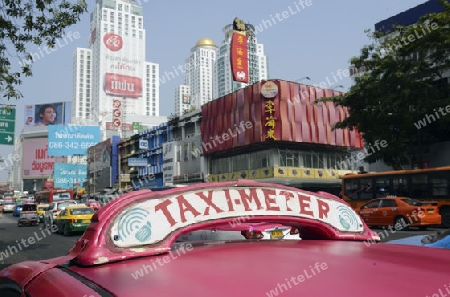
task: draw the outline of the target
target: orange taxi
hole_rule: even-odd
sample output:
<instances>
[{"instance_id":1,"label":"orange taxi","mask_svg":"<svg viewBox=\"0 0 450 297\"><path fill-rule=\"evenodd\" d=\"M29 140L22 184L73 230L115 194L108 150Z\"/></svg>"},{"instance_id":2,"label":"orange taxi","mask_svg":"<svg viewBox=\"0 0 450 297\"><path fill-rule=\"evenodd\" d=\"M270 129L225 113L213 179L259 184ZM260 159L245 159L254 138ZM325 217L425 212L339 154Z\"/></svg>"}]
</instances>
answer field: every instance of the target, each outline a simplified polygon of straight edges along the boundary
<instances>
[{"instance_id":1,"label":"orange taxi","mask_svg":"<svg viewBox=\"0 0 450 297\"><path fill-rule=\"evenodd\" d=\"M418 227L424 231L430 225L441 225L441 216L438 207L432 205L432 204L423 202L405 197L388 197L386 198L382 198L374 199L365 204L357 211L368 226L393 226L397 230L406 230L410 227Z\"/></svg>"}]
</instances>

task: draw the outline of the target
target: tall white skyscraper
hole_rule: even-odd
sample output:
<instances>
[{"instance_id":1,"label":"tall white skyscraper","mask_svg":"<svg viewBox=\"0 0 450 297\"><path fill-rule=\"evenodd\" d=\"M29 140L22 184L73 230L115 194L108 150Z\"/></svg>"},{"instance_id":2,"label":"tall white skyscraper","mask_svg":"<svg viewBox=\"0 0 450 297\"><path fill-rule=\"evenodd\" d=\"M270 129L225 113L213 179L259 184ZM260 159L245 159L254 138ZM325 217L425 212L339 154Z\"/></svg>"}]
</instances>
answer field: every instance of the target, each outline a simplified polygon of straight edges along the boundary
<instances>
[{"instance_id":1,"label":"tall white skyscraper","mask_svg":"<svg viewBox=\"0 0 450 297\"><path fill-rule=\"evenodd\" d=\"M74 55L74 84L72 110L72 122L75 123L89 120L95 123L101 122L104 129L121 129L125 125L131 126L131 122L140 122L148 116L159 117L159 65L154 63L146 62L145 55L146 34L143 25L143 9L133 0L97 0L95 8L91 15L91 34L89 42L89 48L78 48Z\"/></svg>"},{"instance_id":2,"label":"tall white skyscraper","mask_svg":"<svg viewBox=\"0 0 450 297\"><path fill-rule=\"evenodd\" d=\"M179 116L183 115L186 112L192 109L190 95L190 86L184 85L180 85L176 87L175 92L175 114Z\"/></svg>"},{"instance_id":3,"label":"tall white skyscraper","mask_svg":"<svg viewBox=\"0 0 450 297\"><path fill-rule=\"evenodd\" d=\"M255 31L253 26L249 24L246 25L248 39L249 79L249 83L234 82L232 73L230 59L231 39L233 31L233 25L231 24L224 27L223 30L225 37L218 50L215 68L213 88L213 97L218 98L244 87L262 80L267 80L269 77L268 60L264 53L264 45L258 43L254 33Z\"/></svg>"}]
</instances>

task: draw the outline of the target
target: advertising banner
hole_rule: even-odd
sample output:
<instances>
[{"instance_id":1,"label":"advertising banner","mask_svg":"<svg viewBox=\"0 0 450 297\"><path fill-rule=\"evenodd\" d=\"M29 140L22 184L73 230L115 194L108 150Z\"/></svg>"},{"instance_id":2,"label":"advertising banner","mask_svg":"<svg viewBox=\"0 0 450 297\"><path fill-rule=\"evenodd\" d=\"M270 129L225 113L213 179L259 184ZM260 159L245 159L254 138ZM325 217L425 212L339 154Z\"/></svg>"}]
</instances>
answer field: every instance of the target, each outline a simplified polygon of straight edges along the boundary
<instances>
[{"instance_id":1,"label":"advertising banner","mask_svg":"<svg viewBox=\"0 0 450 297\"><path fill-rule=\"evenodd\" d=\"M234 81L245 83L249 82L248 44L247 36L241 33L234 32L232 36L231 45L231 52L230 54L233 77Z\"/></svg>"},{"instance_id":2,"label":"advertising banner","mask_svg":"<svg viewBox=\"0 0 450 297\"><path fill-rule=\"evenodd\" d=\"M22 162L23 170L22 174L24 179L41 178L48 176L52 174L54 169L54 162L62 162L64 159L61 157L53 158L48 152L48 143L46 138L38 138L36 139L24 139L23 144L23 151Z\"/></svg>"},{"instance_id":3,"label":"advertising banner","mask_svg":"<svg viewBox=\"0 0 450 297\"><path fill-rule=\"evenodd\" d=\"M57 102L53 103L49 103L32 105L25 105L24 120L25 126L38 126L61 125L65 125L70 123L71 102Z\"/></svg>"},{"instance_id":4,"label":"advertising banner","mask_svg":"<svg viewBox=\"0 0 450 297\"><path fill-rule=\"evenodd\" d=\"M87 155L87 149L100 141L100 126L67 126L59 125L57 126L49 126L48 131L48 154L54 156L62 156Z\"/></svg>"},{"instance_id":5,"label":"advertising banner","mask_svg":"<svg viewBox=\"0 0 450 297\"><path fill-rule=\"evenodd\" d=\"M106 53L105 57L107 61L104 77L104 92L110 96L132 98L136 99L142 97L143 90L142 77L142 65L144 61L141 60L141 56L139 52L139 48L135 43L136 37L133 38L109 32L103 34L102 51Z\"/></svg>"},{"instance_id":6,"label":"advertising banner","mask_svg":"<svg viewBox=\"0 0 450 297\"><path fill-rule=\"evenodd\" d=\"M72 188L77 185L82 185L87 178L87 164L76 164L54 163L54 188L60 188L67 189Z\"/></svg>"}]
</instances>

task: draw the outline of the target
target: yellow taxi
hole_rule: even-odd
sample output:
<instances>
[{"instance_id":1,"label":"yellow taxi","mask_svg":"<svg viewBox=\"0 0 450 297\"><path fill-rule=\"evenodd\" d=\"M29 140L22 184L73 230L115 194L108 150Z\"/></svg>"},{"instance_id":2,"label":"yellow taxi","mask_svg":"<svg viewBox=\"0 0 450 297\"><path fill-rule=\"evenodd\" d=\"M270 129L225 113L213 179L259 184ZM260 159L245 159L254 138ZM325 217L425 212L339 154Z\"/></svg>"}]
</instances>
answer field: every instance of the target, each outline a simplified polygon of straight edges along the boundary
<instances>
[{"instance_id":1,"label":"yellow taxi","mask_svg":"<svg viewBox=\"0 0 450 297\"><path fill-rule=\"evenodd\" d=\"M92 217L96 211L86 205L76 204L67 207L60 212L54 221L54 223L58 228L57 233L61 234L62 233L67 236L74 232L84 232L91 222Z\"/></svg>"},{"instance_id":2,"label":"yellow taxi","mask_svg":"<svg viewBox=\"0 0 450 297\"><path fill-rule=\"evenodd\" d=\"M49 204L38 204L37 207L37 212L40 223L43 223L44 221L44 215L46 210L49 206Z\"/></svg>"}]
</instances>

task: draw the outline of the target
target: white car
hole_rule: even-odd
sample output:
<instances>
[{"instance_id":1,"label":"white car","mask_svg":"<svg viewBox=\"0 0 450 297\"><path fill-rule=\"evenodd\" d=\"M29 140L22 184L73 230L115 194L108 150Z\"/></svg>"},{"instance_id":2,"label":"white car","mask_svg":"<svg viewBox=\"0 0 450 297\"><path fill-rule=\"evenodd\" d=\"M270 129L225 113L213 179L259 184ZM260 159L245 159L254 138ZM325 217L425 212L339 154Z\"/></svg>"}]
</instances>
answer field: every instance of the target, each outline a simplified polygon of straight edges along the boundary
<instances>
[{"instance_id":1,"label":"white car","mask_svg":"<svg viewBox=\"0 0 450 297\"><path fill-rule=\"evenodd\" d=\"M51 227L54 223L54 221L59 213L68 206L71 205L77 204L76 201L72 200L63 200L61 201L60 201L49 203L49 206L45 212L44 217L44 225L48 227Z\"/></svg>"}]
</instances>

